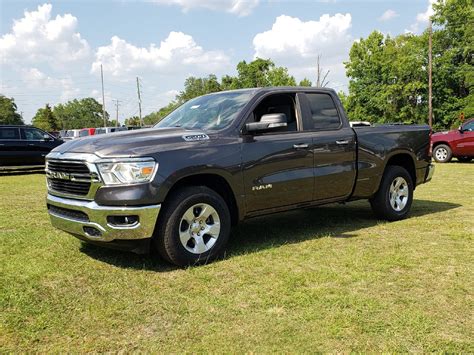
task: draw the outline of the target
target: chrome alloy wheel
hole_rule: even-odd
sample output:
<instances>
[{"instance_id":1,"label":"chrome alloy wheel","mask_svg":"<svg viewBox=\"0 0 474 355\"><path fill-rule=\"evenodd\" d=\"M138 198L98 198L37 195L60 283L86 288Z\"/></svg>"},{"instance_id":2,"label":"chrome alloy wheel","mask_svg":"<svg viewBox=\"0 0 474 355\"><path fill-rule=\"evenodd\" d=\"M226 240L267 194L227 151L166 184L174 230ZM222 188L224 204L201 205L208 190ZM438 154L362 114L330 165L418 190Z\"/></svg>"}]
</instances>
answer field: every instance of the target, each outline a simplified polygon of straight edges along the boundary
<instances>
[{"instance_id":1,"label":"chrome alloy wheel","mask_svg":"<svg viewBox=\"0 0 474 355\"><path fill-rule=\"evenodd\" d=\"M409 190L407 181L402 177L399 176L393 180L390 186L389 195L390 204L393 209L398 212L404 209L408 201L409 197Z\"/></svg>"},{"instance_id":2,"label":"chrome alloy wheel","mask_svg":"<svg viewBox=\"0 0 474 355\"><path fill-rule=\"evenodd\" d=\"M438 161L444 161L446 160L448 156L448 152L446 148L441 147L436 149L435 156Z\"/></svg>"},{"instance_id":3,"label":"chrome alloy wheel","mask_svg":"<svg viewBox=\"0 0 474 355\"><path fill-rule=\"evenodd\" d=\"M221 228L219 215L213 207L205 203L202 203L194 205L187 210L182 217L179 226L179 236L182 246L189 252L195 254L202 254L210 250L214 246L219 236Z\"/></svg>"}]
</instances>

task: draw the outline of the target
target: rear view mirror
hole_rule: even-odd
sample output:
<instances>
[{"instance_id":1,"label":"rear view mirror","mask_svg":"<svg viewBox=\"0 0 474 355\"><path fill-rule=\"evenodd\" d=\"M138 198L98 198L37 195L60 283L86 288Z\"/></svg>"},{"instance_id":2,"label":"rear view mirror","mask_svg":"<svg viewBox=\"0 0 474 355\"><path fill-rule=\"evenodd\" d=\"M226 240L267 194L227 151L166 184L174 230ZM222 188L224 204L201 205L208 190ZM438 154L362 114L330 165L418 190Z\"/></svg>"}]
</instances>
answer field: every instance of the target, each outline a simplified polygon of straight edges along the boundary
<instances>
[{"instance_id":1,"label":"rear view mirror","mask_svg":"<svg viewBox=\"0 0 474 355\"><path fill-rule=\"evenodd\" d=\"M283 113L273 113L271 114L266 114L262 116L260 122L252 122L246 124L246 128L248 132L254 132L269 131L287 126L287 116Z\"/></svg>"}]
</instances>

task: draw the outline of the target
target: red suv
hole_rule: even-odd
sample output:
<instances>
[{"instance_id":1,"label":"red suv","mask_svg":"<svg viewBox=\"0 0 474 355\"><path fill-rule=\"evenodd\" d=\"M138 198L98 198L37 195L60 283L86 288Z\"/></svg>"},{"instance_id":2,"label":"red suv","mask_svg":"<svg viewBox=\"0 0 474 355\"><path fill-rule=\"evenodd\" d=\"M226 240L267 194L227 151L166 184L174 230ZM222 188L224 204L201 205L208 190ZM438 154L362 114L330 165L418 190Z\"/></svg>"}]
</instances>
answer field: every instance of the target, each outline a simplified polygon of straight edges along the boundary
<instances>
[{"instance_id":1,"label":"red suv","mask_svg":"<svg viewBox=\"0 0 474 355\"><path fill-rule=\"evenodd\" d=\"M433 155L434 160L441 163L449 162L455 156L460 162L469 162L474 156L474 119L470 119L461 126L460 126L458 130L436 133L432 135L431 140Z\"/></svg>"}]
</instances>

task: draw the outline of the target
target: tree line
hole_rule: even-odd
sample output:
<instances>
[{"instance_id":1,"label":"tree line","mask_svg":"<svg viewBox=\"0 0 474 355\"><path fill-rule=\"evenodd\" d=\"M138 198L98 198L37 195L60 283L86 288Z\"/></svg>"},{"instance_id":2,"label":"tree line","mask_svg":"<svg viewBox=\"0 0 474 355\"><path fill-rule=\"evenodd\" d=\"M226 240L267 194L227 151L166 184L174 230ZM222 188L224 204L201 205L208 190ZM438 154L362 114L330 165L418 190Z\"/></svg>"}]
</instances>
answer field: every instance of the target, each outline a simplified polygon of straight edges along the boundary
<instances>
[{"instance_id":1,"label":"tree line","mask_svg":"<svg viewBox=\"0 0 474 355\"><path fill-rule=\"evenodd\" d=\"M417 36L411 32L393 37L374 30L369 36L353 43L349 53L349 60L344 63L349 83L348 92L339 93L350 119L369 121L373 123L399 122L404 123L427 123L428 109L428 30ZM433 125L435 129L444 129L458 125L461 114L467 118L474 117L474 62L474 8L471 0L446 0L434 4L433 25ZM306 78L298 83L285 67L279 67L270 59L258 58L250 62L242 61L236 65L237 76L224 75L219 79L213 74L203 77L189 77L185 80L183 90L167 105L143 117L145 125L155 124L181 104L197 96L220 91L244 88L275 86L312 86L312 82ZM49 104L38 110L32 122L36 126L48 130L103 126L102 105L92 98L83 98L56 105L52 109ZM0 95L0 124L22 123L13 99ZM323 86L327 74L319 67L319 56L315 81L316 86ZM135 116L125 119L125 125L140 125L139 118ZM106 121L109 126L115 124L106 112Z\"/></svg>"}]
</instances>

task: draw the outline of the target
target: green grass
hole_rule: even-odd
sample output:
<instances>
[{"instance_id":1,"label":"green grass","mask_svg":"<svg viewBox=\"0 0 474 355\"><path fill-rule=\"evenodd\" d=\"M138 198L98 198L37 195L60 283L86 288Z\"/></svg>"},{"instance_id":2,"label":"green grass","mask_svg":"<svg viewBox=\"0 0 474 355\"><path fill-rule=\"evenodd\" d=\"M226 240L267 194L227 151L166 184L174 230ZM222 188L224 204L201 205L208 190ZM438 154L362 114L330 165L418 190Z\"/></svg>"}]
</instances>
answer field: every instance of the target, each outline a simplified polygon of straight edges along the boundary
<instances>
[{"instance_id":1,"label":"green grass","mask_svg":"<svg viewBox=\"0 0 474 355\"><path fill-rule=\"evenodd\" d=\"M333 205L250 220L234 230L226 259L200 267L177 269L151 257L113 251L83 244L74 238L51 227L44 204L45 184L43 175L0 176L0 351L71 351L75 352L96 351L227 352L311 352L316 351L347 352L351 351L374 352L474 352L473 282L474 188L474 164L451 163L437 166L433 182L417 188L410 218L400 222L388 223L375 221L366 200L344 205Z\"/></svg>"}]
</instances>

